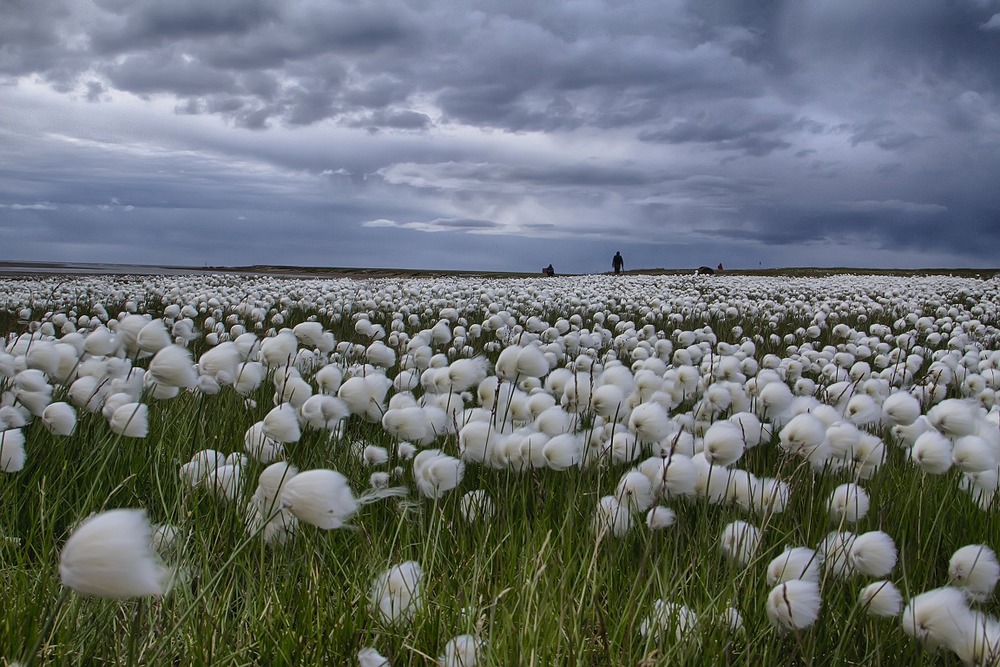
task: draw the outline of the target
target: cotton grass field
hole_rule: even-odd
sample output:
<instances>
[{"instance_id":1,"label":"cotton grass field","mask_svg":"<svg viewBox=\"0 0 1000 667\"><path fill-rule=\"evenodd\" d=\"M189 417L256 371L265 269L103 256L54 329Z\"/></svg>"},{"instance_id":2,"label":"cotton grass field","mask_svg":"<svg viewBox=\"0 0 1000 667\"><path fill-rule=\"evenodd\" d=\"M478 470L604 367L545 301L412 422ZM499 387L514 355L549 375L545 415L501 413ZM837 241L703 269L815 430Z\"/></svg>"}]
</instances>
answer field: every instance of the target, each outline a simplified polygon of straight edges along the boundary
<instances>
[{"instance_id":1,"label":"cotton grass field","mask_svg":"<svg viewBox=\"0 0 1000 667\"><path fill-rule=\"evenodd\" d=\"M998 477L1000 473L1000 281L942 276L585 276L544 279L483 278L294 280L219 276L0 279L0 577L0 657L19 664L376 665L1000 664Z\"/></svg>"}]
</instances>

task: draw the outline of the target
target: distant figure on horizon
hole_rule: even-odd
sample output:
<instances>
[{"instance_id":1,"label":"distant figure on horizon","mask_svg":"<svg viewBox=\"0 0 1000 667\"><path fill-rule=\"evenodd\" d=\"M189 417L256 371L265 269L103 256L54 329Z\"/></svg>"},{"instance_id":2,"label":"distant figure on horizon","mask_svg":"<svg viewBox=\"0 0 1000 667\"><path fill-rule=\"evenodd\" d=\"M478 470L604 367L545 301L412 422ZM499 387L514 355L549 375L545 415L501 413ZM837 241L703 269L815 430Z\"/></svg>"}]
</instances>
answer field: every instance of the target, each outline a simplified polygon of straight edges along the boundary
<instances>
[{"instance_id":1,"label":"distant figure on horizon","mask_svg":"<svg viewBox=\"0 0 1000 667\"><path fill-rule=\"evenodd\" d=\"M555 274L554 269L551 263L549 265L542 269L542 274L547 277L553 277Z\"/></svg>"},{"instance_id":2,"label":"distant figure on horizon","mask_svg":"<svg viewBox=\"0 0 1000 667\"><path fill-rule=\"evenodd\" d=\"M717 271L721 272L724 270L723 266L724 265L720 262L717 267Z\"/></svg>"},{"instance_id":3,"label":"distant figure on horizon","mask_svg":"<svg viewBox=\"0 0 1000 667\"><path fill-rule=\"evenodd\" d=\"M613 258L613 270L615 275L620 274L623 270L624 265L624 261L620 251L616 251L616 253Z\"/></svg>"}]
</instances>

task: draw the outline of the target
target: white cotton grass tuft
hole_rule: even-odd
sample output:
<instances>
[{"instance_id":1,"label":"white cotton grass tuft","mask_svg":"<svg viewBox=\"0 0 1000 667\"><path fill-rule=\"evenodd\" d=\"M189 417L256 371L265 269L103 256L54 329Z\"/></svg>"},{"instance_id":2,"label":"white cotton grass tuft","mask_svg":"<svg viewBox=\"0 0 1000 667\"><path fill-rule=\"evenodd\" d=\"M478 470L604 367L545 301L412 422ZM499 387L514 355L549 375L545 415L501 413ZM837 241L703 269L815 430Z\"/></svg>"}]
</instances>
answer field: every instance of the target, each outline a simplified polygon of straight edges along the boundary
<instances>
[{"instance_id":1,"label":"white cotton grass tuft","mask_svg":"<svg viewBox=\"0 0 1000 667\"><path fill-rule=\"evenodd\" d=\"M926 649L935 650L943 646L951 649L960 646L967 633L975 625L975 618L967 603L965 595L961 590L953 587L943 587L924 592L910 599L903 610L901 618L901 625L904 632L915 639Z\"/></svg>"},{"instance_id":2,"label":"white cotton grass tuft","mask_svg":"<svg viewBox=\"0 0 1000 667\"><path fill-rule=\"evenodd\" d=\"M248 396L252 393L262 384L265 374L264 366L260 363L255 361L241 363L237 368L236 373L236 378L233 384L234 389L242 396Z\"/></svg>"},{"instance_id":3,"label":"white cotton grass tuft","mask_svg":"<svg viewBox=\"0 0 1000 667\"><path fill-rule=\"evenodd\" d=\"M614 495L616 499L633 513L640 513L645 511L652 505L654 498L654 489L649 479L640 470L634 470L624 473L618 482Z\"/></svg>"},{"instance_id":4,"label":"white cotton grass tuft","mask_svg":"<svg viewBox=\"0 0 1000 667\"><path fill-rule=\"evenodd\" d=\"M937 404L928 411L926 416L932 427L947 436L954 438L969 435L975 432L976 424L976 402L964 399L946 399Z\"/></svg>"},{"instance_id":5,"label":"white cotton grass tuft","mask_svg":"<svg viewBox=\"0 0 1000 667\"><path fill-rule=\"evenodd\" d=\"M496 513L496 506L486 490L482 489L476 489L466 493L460 498L459 509L463 519L470 523L484 522L488 522L492 520Z\"/></svg>"},{"instance_id":6,"label":"white cotton grass tuft","mask_svg":"<svg viewBox=\"0 0 1000 667\"><path fill-rule=\"evenodd\" d=\"M196 386L198 382L198 376L194 366L193 359L189 350L181 346L173 344L162 348L155 355L149 365L149 373L155 383L169 387L188 388Z\"/></svg>"},{"instance_id":7,"label":"white cotton grass tuft","mask_svg":"<svg viewBox=\"0 0 1000 667\"><path fill-rule=\"evenodd\" d=\"M712 424L705 433L703 439L703 452L707 460L714 465L723 466L728 466L736 462L742 457L745 450L745 446L743 430L740 426L729 421L717 421Z\"/></svg>"},{"instance_id":8,"label":"white cotton grass tuft","mask_svg":"<svg viewBox=\"0 0 1000 667\"><path fill-rule=\"evenodd\" d=\"M955 438L952 453L952 459L955 466L962 471L968 473L978 473L997 468L1000 463L1000 451L987 439L978 435L969 434Z\"/></svg>"},{"instance_id":9,"label":"white cotton grass tuft","mask_svg":"<svg viewBox=\"0 0 1000 667\"><path fill-rule=\"evenodd\" d=\"M366 647L359 650L357 655L359 667L391 667L389 660L378 652L375 648L370 647Z\"/></svg>"},{"instance_id":10,"label":"white cotton grass tuft","mask_svg":"<svg viewBox=\"0 0 1000 667\"><path fill-rule=\"evenodd\" d=\"M734 521L725 526L720 537L720 547L723 554L729 561L741 566L747 566L755 556L759 548L761 537L761 531L753 525L743 521Z\"/></svg>"},{"instance_id":11,"label":"white cotton grass tuft","mask_svg":"<svg viewBox=\"0 0 1000 667\"><path fill-rule=\"evenodd\" d=\"M263 463L268 464L280 458L285 454L283 444L268 436L264 430L264 421L258 421L248 428L244 435L244 452Z\"/></svg>"},{"instance_id":12,"label":"white cotton grass tuft","mask_svg":"<svg viewBox=\"0 0 1000 667\"><path fill-rule=\"evenodd\" d=\"M76 412L70 404L63 402L56 402L49 405L44 409L41 416L41 420L46 429L54 435L61 436L68 436L72 434L75 429L77 420Z\"/></svg>"},{"instance_id":13,"label":"white cotton grass tuft","mask_svg":"<svg viewBox=\"0 0 1000 667\"><path fill-rule=\"evenodd\" d=\"M371 605L379 620L388 625L399 625L411 623L422 604L422 581L424 574L420 565L415 561L408 561L393 566L374 579L370 594Z\"/></svg>"},{"instance_id":14,"label":"white cotton grass tuft","mask_svg":"<svg viewBox=\"0 0 1000 667\"><path fill-rule=\"evenodd\" d=\"M0 471L7 473L13 473L21 471L24 467L26 460L26 455L24 447L25 442L25 438L20 428L0 431Z\"/></svg>"},{"instance_id":15,"label":"white cotton grass tuft","mask_svg":"<svg viewBox=\"0 0 1000 667\"><path fill-rule=\"evenodd\" d=\"M296 408L289 403L282 403L269 411L263 421L263 433L268 437L278 442L285 443L297 442L301 437L301 429Z\"/></svg>"},{"instance_id":16,"label":"white cotton grass tuft","mask_svg":"<svg viewBox=\"0 0 1000 667\"><path fill-rule=\"evenodd\" d=\"M769 620L776 627L782 630L799 630L810 626L817 620L821 606L821 600L818 582L794 579L782 583L776 586L769 592L766 609Z\"/></svg>"},{"instance_id":17,"label":"white cotton grass tuft","mask_svg":"<svg viewBox=\"0 0 1000 667\"><path fill-rule=\"evenodd\" d=\"M890 581L884 580L874 582L862 588L859 595L859 603L869 615L881 617L894 617L899 615L903 608L903 597L897 586Z\"/></svg>"},{"instance_id":18,"label":"white cotton grass tuft","mask_svg":"<svg viewBox=\"0 0 1000 667\"><path fill-rule=\"evenodd\" d=\"M666 409L660 404L656 402L647 402L635 407L630 415L628 425L630 430L635 433L638 439L647 443L660 441L670 433L670 427Z\"/></svg>"},{"instance_id":19,"label":"white cotton grass tuft","mask_svg":"<svg viewBox=\"0 0 1000 667\"><path fill-rule=\"evenodd\" d=\"M916 421L921 414L921 406L919 400L913 395L903 391L896 391L884 400L881 407L884 421L892 425L909 425Z\"/></svg>"},{"instance_id":20,"label":"white cotton grass tuft","mask_svg":"<svg viewBox=\"0 0 1000 667\"><path fill-rule=\"evenodd\" d=\"M122 405L115 409L109 421L110 429L115 433L124 437L145 438L148 433L148 407L145 403L130 402Z\"/></svg>"},{"instance_id":21,"label":"white cotton grass tuft","mask_svg":"<svg viewBox=\"0 0 1000 667\"><path fill-rule=\"evenodd\" d=\"M824 571L837 578L847 578L855 573L852 562L849 557L851 547L856 537L851 531L832 531L821 542L817 549L823 556Z\"/></svg>"},{"instance_id":22,"label":"white cotton grass tuft","mask_svg":"<svg viewBox=\"0 0 1000 667\"><path fill-rule=\"evenodd\" d=\"M487 378L489 361L484 357L458 359L451 363L447 373L451 386L452 391L460 392L469 390Z\"/></svg>"},{"instance_id":23,"label":"white cotton grass tuft","mask_svg":"<svg viewBox=\"0 0 1000 667\"><path fill-rule=\"evenodd\" d=\"M585 444L581 436L575 433L563 433L550 439L542 448L542 454L548 468L558 471L566 470L572 467L582 465L584 460Z\"/></svg>"},{"instance_id":24,"label":"white cotton grass tuft","mask_svg":"<svg viewBox=\"0 0 1000 667\"><path fill-rule=\"evenodd\" d=\"M609 533L613 536L619 538L624 537L632 526L632 516L628 508L620 503L615 496L604 496L599 502L595 512L593 523L594 529L600 537Z\"/></svg>"},{"instance_id":25,"label":"white cotton grass tuft","mask_svg":"<svg viewBox=\"0 0 1000 667\"><path fill-rule=\"evenodd\" d=\"M337 471L324 469L314 469L299 473L284 483L280 498L282 507L289 511L301 521L325 530L337 529L346 525L358 510L359 505L352 492L346 477Z\"/></svg>"},{"instance_id":26,"label":"white cotton grass tuft","mask_svg":"<svg viewBox=\"0 0 1000 667\"><path fill-rule=\"evenodd\" d=\"M153 550L152 531L143 509L117 509L103 512L87 518L72 533L61 551L59 570L63 585L84 594L115 599L163 595L170 573Z\"/></svg>"},{"instance_id":27,"label":"white cotton grass tuft","mask_svg":"<svg viewBox=\"0 0 1000 667\"><path fill-rule=\"evenodd\" d=\"M953 461L953 443L948 437L935 430L928 430L917 437L909 451L909 459L925 473L937 475L946 473L952 467Z\"/></svg>"},{"instance_id":28,"label":"white cotton grass tuft","mask_svg":"<svg viewBox=\"0 0 1000 667\"><path fill-rule=\"evenodd\" d=\"M823 557L821 553L816 550L805 547L787 547L782 553L770 561L767 568L767 584L773 586L777 584L796 579L818 582L822 573Z\"/></svg>"},{"instance_id":29,"label":"white cotton grass tuft","mask_svg":"<svg viewBox=\"0 0 1000 667\"><path fill-rule=\"evenodd\" d=\"M949 561L948 574L952 583L961 589L973 600L982 602L991 596L1000 578L1000 564L994 551L987 545L965 545L955 551Z\"/></svg>"},{"instance_id":30,"label":"white cotton grass tuft","mask_svg":"<svg viewBox=\"0 0 1000 667\"><path fill-rule=\"evenodd\" d=\"M313 429L331 431L335 429L341 421L349 416L350 412L345 402L337 397L325 394L317 394L308 397L299 408L299 412L306 425Z\"/></svg>"},{"instance_id":31,"label":"white cotton grass tuft","mask_svg":"<svg viewBox=\"0 0 1000 667\"><path fill-rule=\"evenodd\" d=\"M671 526L676 523L676 513L671 508L664 506L658 506L650 508L646 515L646 524L650 530L660 530Z\"/></svg>"},{"instance_id":32,"label":"white cotton grass tuft","mask_svg":"<svg viewBox=\"0 0 1000 667\"><path fill-rule=\"evenodd\" d=\"M779 447L788 453L806 457L822 445L825 439L827 426L816 416L809 412L795 415L779 432Z\"/></svg>"},{"instance_id":33,"label":"white cotton grass tuft","mask_svg":"<svg viewBox=\"0 0 1000 667\"><path fill-rule=\"evenodd\" d=\"M463 478L465 471L465 462L446 454L440 450L423 450L416 454L413 460L413 474L419 491L426 497L435 499L440 498L447 492L457 487Z\"/></svg>"},{"instance_id":34,"label":"white cotton grass tuft","mask_svg":"<svg viewBox=\"0 0 1000 667\"><path fill-rule=\"evenodd\" d=\"M870 498L866 491L858 485L853 483L845 483L835 488L830 497L827 504L827 510L833 523L838 523L844 522L852 524L862 519L866 516L870 506Z\"/></svg>"},{"instance_id":35,"label":"white cotton grass tuft","mask_svg":"<svg viewBox=\"0 0 1000 667\"><path fill-rule=\"evenodd\" d=\"M877 577L883 577L889 574L895 566L897 561L897 548L893 538L883 531L870 531L856 536L851 542L847 556L850 565L853 570L866 576Z\"/></svg>"},{"instance_id":36,"label":"white cotton grass tuft","mask_svg":"<svg viewBox=\"0 0 1000 667\"><path fill-rule=\"evenodd\" d=\"M640 623L640 635L644 637L659 637L672 631L673 636L677 642L696 636L695 629L698 623L698 615L684 604L658 599L653 602L653 611Z\"/></svg>"},{"instance_id":37,"label":"white cotton grass tuft","mask_svg":"<svg viewBox=\"0 0 1000 667\"><path fill-rule=\"evenodd\" d=\"M439 667L476 667L479 663L479 659L482 643L479 638L471 634L463 634L453 638L446 643L443 654L438 658Z\"/></svg>"},{"instance_id":38,"label":"white cotton grass tuft","mask_svg":"<svg viewBox=\"0 0 1000 667\"><path fill-rule=\"evenodd\" d=\"M290 512L300 521L317 527L324 530L338 529L346 525L362 506L385 498L405 496L407 492L406 487L398 487L374 489L355 499L346 477L337 471L326 469L314 469L298 473L284 482L280 495L281 508Z\"/></svg>"}]
</instances>

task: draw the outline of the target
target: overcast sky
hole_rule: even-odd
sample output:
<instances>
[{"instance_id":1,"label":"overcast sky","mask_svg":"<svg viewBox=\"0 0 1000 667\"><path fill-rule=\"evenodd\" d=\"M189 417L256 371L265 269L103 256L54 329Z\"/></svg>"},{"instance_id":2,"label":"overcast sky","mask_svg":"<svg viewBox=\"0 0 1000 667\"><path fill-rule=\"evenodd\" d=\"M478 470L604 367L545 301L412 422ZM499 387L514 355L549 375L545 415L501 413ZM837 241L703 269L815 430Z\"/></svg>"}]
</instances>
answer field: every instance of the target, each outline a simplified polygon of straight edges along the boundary
<instances>
[{"instance_id":1,"label":"overcast sky","mask_svg":"<svg viewBox=\"0 0 1000 667\"><path fill-rule=\"evenodd\" d=\"M549 262L562 272L607 272L618 249L630 268L715 266L997 267L1000 263L1000 0L537 0L361 2L330 0L2 0L0 15L0 259L228 265L267 264L535 271Z\"/></svg>"}]
</instances>

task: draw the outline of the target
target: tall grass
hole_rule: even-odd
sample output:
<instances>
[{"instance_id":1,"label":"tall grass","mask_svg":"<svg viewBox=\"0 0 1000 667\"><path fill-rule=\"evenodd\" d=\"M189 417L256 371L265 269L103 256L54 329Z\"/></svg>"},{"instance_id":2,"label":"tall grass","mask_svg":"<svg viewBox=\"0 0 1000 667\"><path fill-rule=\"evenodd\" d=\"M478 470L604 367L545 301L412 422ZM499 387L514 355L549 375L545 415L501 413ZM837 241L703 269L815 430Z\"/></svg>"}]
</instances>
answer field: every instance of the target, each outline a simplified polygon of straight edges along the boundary
<instances>
[{"instance_id":1,"label":"tall grass","mask_svg":"<svg viewBox=\"0 0 1000 667\"><path fill-rule=\"evenodd\" d=\"M814 627L786 634L769 625L765 612L767 563L788 545L815 546L834 528L824 505L835 486L851 479L849 472L816 472L781 453L773 436L736 465L760 475L779 476L793 488L788 511L760 516L700 498L667 501L677 513L677 524L656 533L642 525L642 516L623 539L595 532L592 519L600 497L611 494L626 465L601 464L583 469L515 472L471 465L460 487L436 501L417 496L410 467L396 457L396 444L379 426L351 417L340 434L312 431L286 449L288 460L301 469L332 468L345 474L359 494L373 471L356 456L358 441L383 446L392 452L386 470L404 467L396 483L411 487L409 499L381 501L363 509L348 528L325 532L303 524L289 544L272 548L245 528L244 512L263 464L250 460L239 497L228 504L183 484L177 469L198 450L243 451L243 432L271 408L273 387L266 382L252 397L254 408L228 387L214 397L187 392L172 400L151 402L149 437L139 440L112 435L101 415L83 413L71 438L53 437L37 419L25 428L29 462L21 473L0 475L0 656L56 664L352 664L359 649L372 645L398 665L434 664L449 638L471 632L484 640L484 663L502 665L848 664L956 664L954 656L925 653L903 632L897 620L869 618L856 602L866 578L822 579L823 609ZM864 485L874 501L869 514L850 531L886 530L899 546L899 562L890 576L907 597L946 583L949 554L964 544L979 543L1000 547L1000 523L958 489L958 472L932 478L917 471L899 449L890 445L886 465ZM59 551L75 525L90 514L115 507L144 507L153 522L175 525L181 536L165 558L178 567L175 586L162 598L120 602L70 594L60 609ZM811 324L811 318L787 318L772 327L763 313L732 320L696 308L675 318L662 311L639 316L638 301L624 306L621 317L654 324L665 335L710 324L720 340L738 342L732 327L759 338L758 357L785 349L780 339ZM424 605L410 627L387 627L370 610L371 581L391 564L417 560L425 571ZM722 527L739 518L763 529L761 548L747 567L732 566L719 552ZM643 636L639 629L658 599L688 606L698 617L697 625ZM462 493L482 488L497 506L494 519L469 524L458 511ZM354 340L350 306L319 316L340 340ZM159 294L121 295L158 312L165 302ZM287 327L320 314L295 306L282 319ZM868 314L851 326L893 322L900 313ZM0 314L6 332L16 332L28 325L9 312ZM745 625L737 632L726 626L727 608L737 608ZM457 439L448 435L432 445L458 456ZM548 310L539 314L550 322L569 313ZM982 609L997 615L998 603L992 597ZM423 317L412 329L434 325L434 317ZM818 344L836 344L826 329ZM80 302L75 310L88 313L93 302ZM373 321L391 322L391 313L382 312ZM495 360L481 339L473 344ZM192 344L196 356L205 343Z\"/></svg>"}]
</instances>

